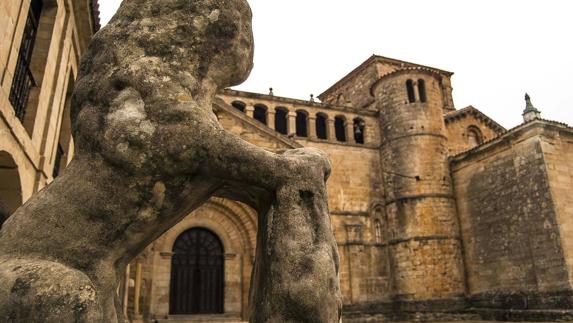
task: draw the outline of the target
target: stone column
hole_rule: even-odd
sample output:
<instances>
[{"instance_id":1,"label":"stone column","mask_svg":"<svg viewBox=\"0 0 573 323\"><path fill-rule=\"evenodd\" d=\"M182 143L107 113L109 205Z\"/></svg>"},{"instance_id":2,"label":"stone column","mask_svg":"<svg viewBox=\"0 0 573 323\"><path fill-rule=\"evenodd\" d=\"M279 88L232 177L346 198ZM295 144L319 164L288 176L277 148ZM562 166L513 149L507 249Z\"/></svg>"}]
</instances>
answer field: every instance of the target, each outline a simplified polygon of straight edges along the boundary
<instances>
[{"instance_id":1,"label":"stone column","mask_svg":"<svg viewBox=\"0 0 573 323\"><path fill-rule=\"evenodd\" d=\"M418 83L417 81L413 81L413 88L414 92L415 102L420 102L420 97L419 92Z\"/></svg>"},{"instance_id":2,"label":"stone column","mask_svg":"<svg viewBox=\"0 0 573 323\"><path fill-rule=\"evenodd\" d=\"M136 267L135 279L134 298L134 313L132 323L136 323L143 322L143 318L141 314L140 301L141 292L142 276L142 264L139 262L137 262Z\"/></svg>"},{"instance_id":3,"label":"stone column","mask_svg":"<svg viewBox=\"0 0 573 323\"><path fill-rule=\"evenodd\" d=\"M328 140L333 141L338 141L336 140L335 125L335 121L333 117L329 116L328 115L327 126Z\"/></svg>"},{"instance_id":4,"label":"stone column","mask_svg":"<svg viewBox=\"0 0 573 323\"><path fill-rule=\"evenodd\" d=\"M276 113L274 109L269 108L267 112L267 126L273 130L275 130L275 115Z\"/></svg>"},{"instance_id":5,"label":"stone column","mask_svg":"<svg viewBox=\"0 0 573 323\"><path fill-rule=\"evenodd\" d=\"M310 139L317 139L316 128L316 116L312 115L309 114L308 119L308 135Z\"/></svg>"},{"instance_id":6,"label":"stone column","mask_svg":"<svg viewBox=\"0 0 573 323\"><path fill-rule=\"evenodd\" d=\"M123 305L123 312L125 316L126 317L127 317L128 311L129 288L130 274L130 267L129 263L126 267L126 269L124 278L125 280L124 284Z\"/></svg>"},{"instance_id":7,"label":"stone column","mask_svg":"<svg viewBox=\"0 0 573 323\"><path fill-rule=\"evenodd\" d=\"M296 112L289 111L288 114L288 134L291 135L296 135Z\"/></svg>"},{"instance_id":8,"label":"stone column","mask_svg":"<svg viewBox=\"0 0 573 323\"><path fill-rule=\"evenodd\" d=\"M355 143L354 137L353 124L353 120L345 120L345 124L344 125L345 129L345 133L346 141L350 143Z\"/></svg>"},{"instance_id":9,"label":"stone column","mask_svg":"<svg viewBox=\"0 0 573 323\"><path fill-rule=\"evenodd\" d=\"M254 118L254 112L255 108L252 106L247 106L245 109L245 111L246 115L250 118Z\"/></svg>"}]
</instances>

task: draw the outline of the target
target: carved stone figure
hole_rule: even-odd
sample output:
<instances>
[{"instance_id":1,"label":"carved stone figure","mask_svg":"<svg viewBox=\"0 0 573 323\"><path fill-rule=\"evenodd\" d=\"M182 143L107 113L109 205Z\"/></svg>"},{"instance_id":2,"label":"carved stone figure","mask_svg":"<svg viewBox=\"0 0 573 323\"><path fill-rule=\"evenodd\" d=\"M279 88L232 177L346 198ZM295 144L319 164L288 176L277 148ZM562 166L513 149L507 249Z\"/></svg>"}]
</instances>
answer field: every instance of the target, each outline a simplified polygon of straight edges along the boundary
<instances>
[{"instance_id":1,"label":"carved stone figure","mask_svg":"<svg viewBox=\"0 0 573 323\"><path fill-rule=\"evenodd\" d=\"M250 8L245 0L125 0L113 20L95 36L82 62L72 104L72 119L76 155L63 175L17 210L0 231L0 322L123 322L116 291L123 267L150 243L213 195L241 200L259 211L258 247L251 296L253 308L251 322L339 322L341 303L338 281L338 255L329 217L325 184L331 168L327 157L318 150L302 149L275 154L252 145L222 129L212 111L214 97L218 90L244 82L252 67L253 49Z\"/></svg>"}]
</instances>

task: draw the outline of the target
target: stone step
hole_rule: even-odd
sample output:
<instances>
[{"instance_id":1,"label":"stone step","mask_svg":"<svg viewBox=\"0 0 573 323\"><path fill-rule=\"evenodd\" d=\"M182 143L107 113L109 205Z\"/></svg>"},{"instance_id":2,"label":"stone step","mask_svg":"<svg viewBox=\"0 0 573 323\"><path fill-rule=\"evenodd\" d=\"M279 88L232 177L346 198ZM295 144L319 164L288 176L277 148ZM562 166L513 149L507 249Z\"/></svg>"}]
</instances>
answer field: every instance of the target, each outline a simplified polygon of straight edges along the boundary
<instances>
[{"instance_id":1,"label":"stone step","mask_svg":"<svg viewBox=\"0 0 573 323\"><path fill-rule=\"evenodd\" d=\"M219 315L171 315L167 318L163 319L157 319L157 323L249 323L246 321L242 321L240 317L235 316Z\"/></svg>"}]
</instances>

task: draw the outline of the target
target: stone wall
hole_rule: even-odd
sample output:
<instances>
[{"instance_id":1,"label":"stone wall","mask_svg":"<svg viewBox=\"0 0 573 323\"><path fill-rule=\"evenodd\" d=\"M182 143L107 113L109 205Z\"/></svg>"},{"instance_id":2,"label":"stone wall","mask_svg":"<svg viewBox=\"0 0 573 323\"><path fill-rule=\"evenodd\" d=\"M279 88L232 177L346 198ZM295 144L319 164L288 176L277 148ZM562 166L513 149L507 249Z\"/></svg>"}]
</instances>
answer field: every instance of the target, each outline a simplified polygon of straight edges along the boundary
<instances>
[{"instance_id":1,"label":"stone wall","mask_svg":"<svg viewBox=\"0 0 573 323\"><path fill-rule=\"evenodd\" d=\"M2 24L0 39L0 152L4 152L10 155L18 170L22 202L26 201L30 196L52 181L53 169L61 165L55 165L58 143L65 143L62 167L71 159L73 152L71 136L68 129L63 130L67 112L66 107L69 103L69 96L78 68L79 60L92 34L93 21L87 9L88 1L75 1L69 0L45 1L39 24L38 32L30 66L30 70L37 85L32 87L25 114L21 121L17 116L9 99L28 12L30 7L30 0L11 0L0 2L0 20Z\"/></svg>"},{"instance_id":2,"label":"stone wall","mask_svg":"<svg viewBox=\"0 0 573 323\"><path fill-rule=\"evenodd\" d=\"M559 162L553 157L555 163L551 165L553 174L549 176L544 149L551 150L545 136L551 133L533 122L491 143L484 145L476 151L456 157L453 162L453 174L464 249L468 288L474 306L524 309L539 308L571 307L570 289L571 285L564 249L564 233L568 238L571 234L566 231L568 219L562 225L558 215L556 203L564 203L563 195L557 200L552 194L568 178L555 179L557 170L568 172L563 159Z\"/></svg>"},{"instance_id":3,"label":"stone wall","mask_svg":"<svg viewBox=\"0 0 573 323\"><path fill-rule=\"evenodd\" d=\"M381 77L392 72L402 69L409 68L422 68L435 71L441 74L440 90L442 99L442 106L445 112L455 110L453 101L451 81L450 78L452 73L435 69L412 63L374 55L319 96L324 103L343 105L361 109L370 109L375 110L374 103L375 99L371 91L372 85Z\"/></svg>"},{"instance_id":4,"label":"stone wall","mask_svg":"<svg viewBox=\"0 0 573 323\"><path fill-rule=\"evenodd\" d=\"M569 128L565 129L561 128L546 129L540 142L541 150L544 156L550 190L560 231L561 245L563 249L569 275L569 282L573 285L573 195L572 191L573 185L573 130Z\"/></svg>"}]
</instances>

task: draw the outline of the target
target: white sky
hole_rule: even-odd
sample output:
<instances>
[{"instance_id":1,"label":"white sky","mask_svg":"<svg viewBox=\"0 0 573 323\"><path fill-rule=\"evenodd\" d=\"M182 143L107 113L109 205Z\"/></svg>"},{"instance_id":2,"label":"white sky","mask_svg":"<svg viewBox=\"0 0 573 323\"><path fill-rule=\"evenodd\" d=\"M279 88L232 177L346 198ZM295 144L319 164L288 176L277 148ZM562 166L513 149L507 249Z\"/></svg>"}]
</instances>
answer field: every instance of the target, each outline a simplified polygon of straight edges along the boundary
<instances>
[{"instance_id":1,"label":"white sky","mask_svg":"<svg viewBox=\"0 0 573 323\"><path fill-rule=\"evenodd\" d=\"M573 1L565 0L307 0L249 0L254 16L254 28L256 49L255 67L249 79L236 89L266 94L272 85L275 95L307 100L311 92L317 96L373 54L414 62L455 72L453 77L454 97L457 108L473 105L508 128L521 123L525 91L531 95L533 103L542 113L543 118L560 121L573 125ZM103 25L113 15L121 0L99 0Z\"/></svg>"}]
</instances>

